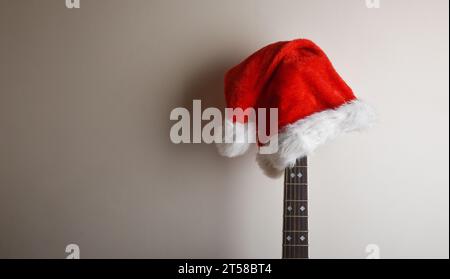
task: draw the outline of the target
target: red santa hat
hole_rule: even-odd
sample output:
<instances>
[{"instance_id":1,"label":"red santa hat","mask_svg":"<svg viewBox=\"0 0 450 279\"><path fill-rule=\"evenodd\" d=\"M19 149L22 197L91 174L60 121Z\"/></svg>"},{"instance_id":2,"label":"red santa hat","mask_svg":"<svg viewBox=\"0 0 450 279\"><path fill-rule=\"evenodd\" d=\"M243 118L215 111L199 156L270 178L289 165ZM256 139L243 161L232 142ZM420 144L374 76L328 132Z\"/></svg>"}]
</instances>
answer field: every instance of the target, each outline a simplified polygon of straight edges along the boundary
<instances>
[{"instance_id":1,"label":"red santa hat","mask_svg":"<svg viewBox=\"0 0 450 279\"><path fill-rule=\"evenodd\" d=\"M309 155L319 146L343 133L362 129L371 125L375 117L373 110L367 105L356 98L351 89L338 74L323 51L311 41L303 39L284 42L278 42L264 47L227 72L225 79L225 95L228 108L240 108L244 110L248 108L278 108L278 151L272 154L257 154L257 161L266 174L272 177L276 177L283 173L285 168L295 163L296 159ZM219 153L228 157L234 157L245 153L252 143L239 141L238 142L218 144ZM237 127L245 127L249 124L247 118L234 118L225 120L225 129L233 129L235 138L243 138L247 129L234 129Z\"/></svg>"}]
</instances>

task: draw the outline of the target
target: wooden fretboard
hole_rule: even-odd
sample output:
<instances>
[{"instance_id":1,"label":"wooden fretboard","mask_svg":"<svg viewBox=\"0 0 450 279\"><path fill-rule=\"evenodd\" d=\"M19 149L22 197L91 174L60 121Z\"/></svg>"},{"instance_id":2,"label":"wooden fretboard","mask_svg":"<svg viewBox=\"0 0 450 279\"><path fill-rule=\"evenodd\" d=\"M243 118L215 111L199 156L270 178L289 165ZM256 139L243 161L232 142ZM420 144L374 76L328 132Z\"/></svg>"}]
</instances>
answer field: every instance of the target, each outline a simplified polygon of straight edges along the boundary
<instances>
[{"instance_id":1,"label":"wooden fretboard","mask_svg":"<svg viewBox=\"0 0 450 279\"><path fill-rule=\"evenodd\" d=\"M283 231L283 247L282 251L283 255L283 259L309 259L308 246L308 211L307 188L307 158L305 157L301 159L297 159L295 167L285 169L284 190L284 196Z\"/></svg>"}]
</instances>

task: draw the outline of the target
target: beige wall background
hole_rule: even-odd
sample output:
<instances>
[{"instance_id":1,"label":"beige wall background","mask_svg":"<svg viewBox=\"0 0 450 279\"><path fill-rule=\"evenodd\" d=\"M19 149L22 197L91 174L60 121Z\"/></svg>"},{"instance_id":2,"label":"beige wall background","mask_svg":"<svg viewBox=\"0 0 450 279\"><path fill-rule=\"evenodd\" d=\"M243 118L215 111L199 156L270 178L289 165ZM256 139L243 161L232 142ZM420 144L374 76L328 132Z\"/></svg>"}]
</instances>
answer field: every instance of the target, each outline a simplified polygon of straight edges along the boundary
<instances>
[{"instance_id":1,"label":"beige wall background","mask_svg":"<svg viewBox=\"0 0 450 279\"><path fill-rule=\"evenodd\" d=\"M169 112L177 106L191 107L193 99L201 99L204 106L223 106L222 79L226 70L257 49L271 42L302 37L312 39L326 51L340 73L359 96L374 106L379 114L379 124L368 133L347 135L321 148L310 160L310 248L312 258L366 258L365 247L372 243L380 246L382 258L449 258L449 129L449 57L448 0L381 0L380 9L368 9L364 0L276 0L226 0L155 1L147 0L81 0L81 9L67 10L64 0L0 0L0 258L65 258L65 246L73 242L80 246L81 258L281 258L282 181L264 177L254 161L254 153L232 160L219 157L212 145L173 145L169 139Z\"/></svg>"}]
</instances>

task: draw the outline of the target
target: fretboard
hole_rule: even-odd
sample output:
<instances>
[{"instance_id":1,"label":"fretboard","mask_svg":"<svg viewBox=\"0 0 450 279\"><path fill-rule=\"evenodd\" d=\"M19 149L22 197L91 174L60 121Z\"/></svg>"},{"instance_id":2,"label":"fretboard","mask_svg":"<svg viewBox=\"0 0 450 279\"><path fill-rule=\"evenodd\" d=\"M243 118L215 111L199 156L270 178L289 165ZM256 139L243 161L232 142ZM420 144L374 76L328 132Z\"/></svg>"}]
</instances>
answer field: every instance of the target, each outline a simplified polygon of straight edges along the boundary
<instances>
[{"instance_id":1,"label":"fretboard","mask_svg":"<svg viewBox=\"0 0 450 279\"><path fill-rule=\"evenodd\" d=\"M283 231L283 247L282 251L283 255L283 259L308 259L309 255L308 250L308 210L307 187L307 158L305 157L301 159L297 159L295 166L285 169L284 190L284 196Z\"/></svg>"}]
</instances>

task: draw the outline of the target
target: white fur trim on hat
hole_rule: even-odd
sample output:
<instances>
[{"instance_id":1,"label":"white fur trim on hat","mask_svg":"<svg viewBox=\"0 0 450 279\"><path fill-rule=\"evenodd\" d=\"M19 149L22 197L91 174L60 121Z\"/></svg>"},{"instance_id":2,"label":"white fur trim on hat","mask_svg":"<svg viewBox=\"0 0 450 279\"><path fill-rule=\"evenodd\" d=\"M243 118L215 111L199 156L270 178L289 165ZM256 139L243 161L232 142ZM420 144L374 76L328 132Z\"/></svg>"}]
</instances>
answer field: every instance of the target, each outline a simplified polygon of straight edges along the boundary
<instances>
[{"instance_id":1,"label":"white fur trim on hat","mask_svg":"<svg viewBox=\"0 0 450 279\"><path fill-rule=\"evenodd\" d=\"M354 100L335 109L329 109L311 115L281 129L278 135L278 139L279 147L277 152L273 154L257 154L257 162L263 170L265 174L271 177L279 177L283 172L286 167L294 165L297 158L301 158L309 155L319 146L335 138L342 133L361 130L372 126L375 121L375 112L370 106L359 100Z\"/></svg>"},{"instance_id":2,"label":"white fur trim on hat","mask_svg":"<svg viewBox=\"0 0 450 279\"><path fill-rule=\"evenodd\" d=\"M247 123L233 122L228 119L224 121L224 127L222 139L222 143L218 143L216 144L218 151L222 156L229 157L234 157L242 155L248 150L252 143L256 143L256 138L255 125L251 123Z\"/></svg>"}]
</instances>

